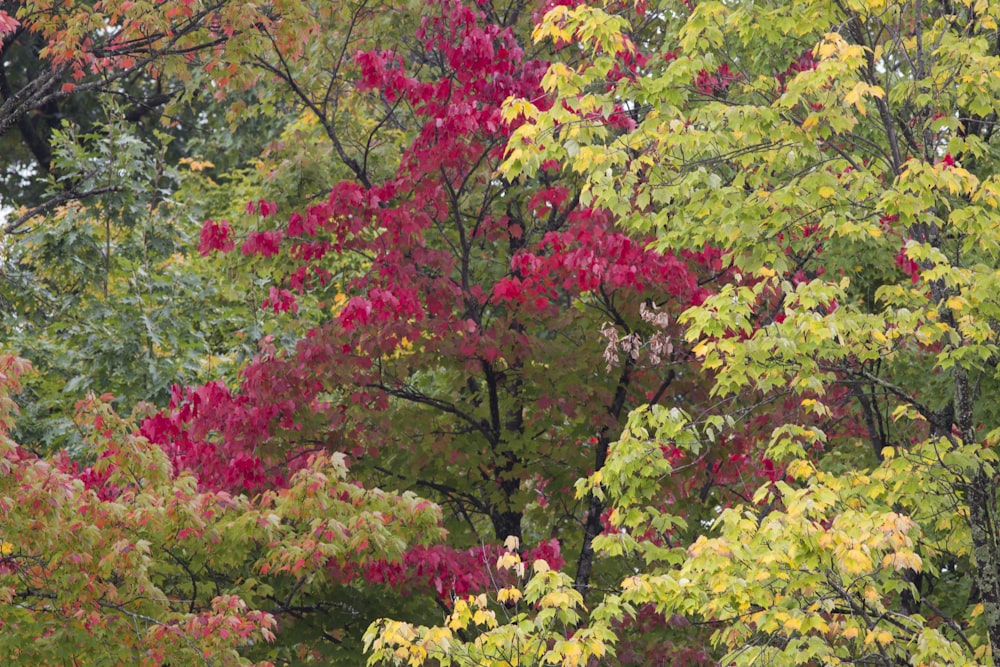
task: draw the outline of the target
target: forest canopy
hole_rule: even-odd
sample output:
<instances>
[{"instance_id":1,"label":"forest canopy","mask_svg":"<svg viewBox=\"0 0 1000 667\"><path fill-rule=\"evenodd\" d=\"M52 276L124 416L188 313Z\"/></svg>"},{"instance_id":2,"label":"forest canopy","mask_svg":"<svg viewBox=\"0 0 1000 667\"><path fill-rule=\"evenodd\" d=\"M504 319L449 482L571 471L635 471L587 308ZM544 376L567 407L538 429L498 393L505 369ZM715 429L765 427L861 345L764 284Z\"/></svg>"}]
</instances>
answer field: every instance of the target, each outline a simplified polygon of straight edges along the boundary
<instances>
[{"instance_id":1,"label":"forest canopy","mask_svg":"<svg viewBox=\"0 0 1000 667\"><path fill-rule=\"evenodd\" d=\"M997 444L1000 437L1000 154L994 133L1000 109L1000 4L986 0L639 1L469 0L76 1L0 2L0 216L0 328L0 653L19 665L652 665L992 665L1000 651L1000 545Z\"/></svg>"}]
</instances>

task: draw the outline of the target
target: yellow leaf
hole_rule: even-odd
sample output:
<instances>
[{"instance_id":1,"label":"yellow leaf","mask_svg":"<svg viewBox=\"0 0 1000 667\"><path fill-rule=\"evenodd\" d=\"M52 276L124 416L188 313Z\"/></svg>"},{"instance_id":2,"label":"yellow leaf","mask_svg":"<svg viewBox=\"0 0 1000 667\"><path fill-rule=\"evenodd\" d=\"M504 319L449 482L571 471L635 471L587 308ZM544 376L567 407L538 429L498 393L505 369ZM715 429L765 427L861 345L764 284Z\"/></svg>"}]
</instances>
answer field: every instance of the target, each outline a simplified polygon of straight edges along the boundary
<instances>
[{"instance_id":1,"label":"yellow leaf","mask_svg":"<svg viewBox=\"0 0 1000 667\"><path fill-rule=\"evenodd\" d=\"M427 652L425 648L415 644L410 650L410 657L408 663L412 667L417 667L423 664L427 656Z\"/></svg>"},{"instance_id":2,"label":"yellow leaf","mask_svg":"<svg viewBox=\"0 0 1000 667\"><path fill-rule=\"evenodd\" d=\"M200 172L208 168L214 168L215 165L211 162L207 160L201 161L194 159L185 157L180 159L178 163L187 165L191 171Z\"/></svg>"},{"instance_id":3,"label":"yellow leaf","mask_svg":"<svg viewBox=\"0 0 1000 667\"><path fill-rule=\"evenodd\" d=\"M805 479L813 473L814 469L810 462L803 460L796 460L789 464L787 468L787 472L792 478L799 479Z\"/></svg>"},{"instance_id":4,"label":"yellow leaf","mask_svg":"<svg viewBox=\"0 0 1000 667\"><path fill-rule=\"evenodd\" d=\"M497 568L506 570L510 569L520 562L520 558L516 553L507 551L498 558L497 564Z\"/></svg>"},{"instance_id":5,"label":"yellow leaf","mask_svg":"<svg viewBox=\"0 0 1000 667\"><path fill-rule=\"evenodd\" d=\"M538 109L529 101L524 99L516 98L505 104L502 110L503 116L505 120L512 121L522 117L529 119L538 116Z\"/></svg>"},{"instance_id":6,"label":"yellow leaf","mask_svg":"<svg viewBox=\"0 0 1000 667\"><path fill-rule=\"evenodd\" d=\"M955 310L961 310L964 306L966 302L962 297L957 296L953 296L946 300L946 305L948 309Z\"/></svg>"},{"instance_id":7,"label":"yellow leaf","mask_svg":"<svg viewBox=\"0 0 1000 667\"><path fill-rule=\"evenodd\" d=\"M846 45L845 39L837 33L828 33L823 40L814 51L819 60L824 60L829 58L843 49Z\"/></svg>"},{"instance_id":8,"label":"yellow leaf","mask_svg":"<svg viewBox=\"0 0 1000 667\"><path fill-rule=\"evenodd\" d=\"M904 570L908 569L917 572L921 571L922 565L922 561L918 555L909 551L900 551L888 554L883 559L883 567L892 567L897 570Z\"/></svg>"},{"instance_id":9,"label":"yellow leaf","mask_svg":"<svg viewBox=\"0 0 1000 667\"><path fill-rule=\"evenodd\" d=\"M485 625L491 628L496 627L497 623L494 615L492 611L484 610L477 610L473 616L473 623L477 625Z\"/></svg>"},{"instance_id":10,"label":"yellow leaf","mask_svg":"<svg viewBox=\"0 0 1000 667\"><path fill-rule=\"evenodd\" d=\"M801 127L803 130L807 131L818 124L818 118L816 114L811 114L802 122Z\"/></svg>"},{"instance_id":11,"label":"yellow leaf","mask_svg":"<svg viewBox=\"0 0 1000 667\"><path fill-rule=\"evenodd\" d=\"M571 642L564 648L562 665L565 667L569 667L583 664L582 647L576 642Z\"/></svg>"},{"instance_id":12,"label":"yellow leaf","mask_svg":"<svg viewBox=\"0 0 1000 667\"><path fill-rule=\"evenodd\" d=\"M890 417L893 421L897 421L905 416L907 416L909 412L909 407L904 404L896 407L891 413Z\"/></svg>"},{"instance_id":13,"label":"yellow leaf","mask_svg":"<svg viewBox=\"0 0 1000 667\"><path fill-rule=\"evenodd\" d=\"M452 638L452 633L448 628L436 627L429 630L426 636L426 642L436 646L446 647Z\"/></svg>"},{"instance_id":14,"label":"yellow leaf","mask_svg":"<svg viewBox=\"0 0 1000 667\"><path fill-rule=\"evenodd\" d=\"M852 575L856 575L868 572L872 569L873 564L869 556L859 549L855 548L849 550L843 555L842 566L845 571Z\"/></svg>"},{"instance_id":15,"label":"yellow leaf","mask_svg":"<svg viewBox=\"0 0 1000 667\"><path fill-rule=\"evenodd\" d=\"M467 600L460 599L455 601L455 605L448 623L448 627L453 630L465 629L468 625L468 621L471 615Z\"/></svg>"},{"instance_id":16,"label":"yellow leaf","mask_svg":"<svg viewBox=\"0 0 1000 667\"><path fill-rule=\"evenodd\" d=\"M520 590L516 588L511 587L509 588L505 588L498 591L497 598L498 602L505 604L510 603L516 603L521 599L522 595Z\"/></svg>"},{"instance_id":17,"label":"yellow leaf","mask_svg":"<svg viewBox=\"0 0 1000 667\"><path fill-rule=\"evenodd\" d=\"M621 582L621 587L624 592L628 592L641 589L646 590L651 590L650 585L638 576L633 576L625 579Z\"/></svg>"},{"instance_id":18,"label":"yellow leaf","mask_svg":"<svg viewBox=\"0 0 1000 667\"><path fill-rule=\"evenodd\" d=\"M573 606L571 599L567 591L557 590L546 594L537 604L543 608L554 608L559 609L572 608Z\"/></svg>"},{"instance_id":19,"label":"yellow leaf","mask_svg":"<svg viewBox=\"0 0 1000 667\"><path fill-rule=\"evenodd\" d=\"M824 186L819 188L818 192L819 196L825 199L829 199L835 195L835 191L832 187Z\"/></svg>"},{"instance_id":20,"label":"yellow leaf","mask_svg":"<svg viewBox=\"0 0 1000 667\"><path fill-rule=\"evenodd\" d=\"M859 111L863 110L861 103L861 98L866 94L871 94L876 97L880 98L884 96L882 89L876 86L871 86L864 82L859 82L846 94L844 99L845 103L855 106Z\"/></svg>"}]
</instances>

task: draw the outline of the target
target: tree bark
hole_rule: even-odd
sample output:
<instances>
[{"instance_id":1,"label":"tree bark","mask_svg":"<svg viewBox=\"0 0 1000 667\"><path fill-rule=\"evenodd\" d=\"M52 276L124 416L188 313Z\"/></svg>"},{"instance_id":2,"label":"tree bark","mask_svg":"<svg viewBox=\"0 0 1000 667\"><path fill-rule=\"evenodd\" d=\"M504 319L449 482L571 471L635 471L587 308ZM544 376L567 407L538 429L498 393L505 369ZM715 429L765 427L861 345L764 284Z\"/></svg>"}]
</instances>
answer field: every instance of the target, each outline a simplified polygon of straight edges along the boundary
<instances>
[{"instance_id":1,"label":"tree bark","mask_svg":"<svg viewBox=\"0 0 1000 667\"><path fill-rule=\"evenodd\" d=\"M593 568L594 552L592 542L595 537L600 534L603 528L601 518L604 508L603 503L592 491L588 496L588 503L586 520L584 526L583 542L578 560L576 577L574 583L574 588L583 594L588 587ZM599 470L605 465L609 444L609 439L605 433L599 438L595 455L595 471Z\"/></svg>"},{"instance_id":2,"label":"tree bark","mask_svg":"<svg viewBox=\"0 0 1000 667\"><path fill-rule=\"evenodd\" d=\"M995 483L981 467L967 487L967 498L975 564L973 571L974 580L980 592L984 618L989 636L992 653L994 660L1000 659L1000 548L997 531L997 503Z\"/></svg>"},{"instance_id":3,"label":"tree bark","mask_svg":"<svg viewBox=\"0 0 1000 667\"><path fill-rule=\"evenodd\" d=\"M604 503L592 492L588 494L587 513L584 528L583 542L577 566L574 588L582 593L588 588L593 567L594 553L592 542L594 538L600 534L603 528L601 517L604 510ZM627 354L612 402L607 411L616 424L620 422L626 403L628 389L631 382L635 361ZM594 472L601 470L605 464L611 440L610 428L606 425L599 435L595 453ZM674 374L671 373L667 382L671 381Z\"/></svg>"}]
</instances>

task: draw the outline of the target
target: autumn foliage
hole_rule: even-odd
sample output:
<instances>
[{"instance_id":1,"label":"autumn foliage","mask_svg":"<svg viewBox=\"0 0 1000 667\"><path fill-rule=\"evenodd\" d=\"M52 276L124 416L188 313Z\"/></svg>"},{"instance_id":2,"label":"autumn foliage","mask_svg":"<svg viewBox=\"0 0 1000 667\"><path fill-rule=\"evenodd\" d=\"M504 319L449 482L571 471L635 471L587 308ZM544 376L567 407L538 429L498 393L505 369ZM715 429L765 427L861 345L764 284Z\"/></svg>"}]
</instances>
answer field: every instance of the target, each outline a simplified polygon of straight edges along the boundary
<instances>
[{"instance_id":1,"label":"autumn foliage","mask_svg":"<svg viewBox=\"0 0 1000 667\"><path fill-rule=\"evenodd\" d=\"M35 366L77 373L54 388L32 378L31 364L9 353L0 358L0 652L20 664L403 664L500 665L679 664L987 664L1000 649L1000 555L996 533L997 347L995 118L1000 109L993 4L887 2L428 2L240 3L21 3L0 9L4 53L45 69L2 93L0 136L14 129L50 182L8 223L10 286L7 331L20 342L41 331ZM136 358L96 351L113 333L80 334L80 359L50 336L94 329L74 307L116 312ZM85 395L53 433L55 406L96 376L113 385ZM164 324L154 313L169 288L191 317ZM144 375L159 405L140 402L132 372ZM212 147L211 132L257 138ZM77 101L99 107L57 126ZM177 353L173 388L158 373Z\"/></svg>"}]
</instances>

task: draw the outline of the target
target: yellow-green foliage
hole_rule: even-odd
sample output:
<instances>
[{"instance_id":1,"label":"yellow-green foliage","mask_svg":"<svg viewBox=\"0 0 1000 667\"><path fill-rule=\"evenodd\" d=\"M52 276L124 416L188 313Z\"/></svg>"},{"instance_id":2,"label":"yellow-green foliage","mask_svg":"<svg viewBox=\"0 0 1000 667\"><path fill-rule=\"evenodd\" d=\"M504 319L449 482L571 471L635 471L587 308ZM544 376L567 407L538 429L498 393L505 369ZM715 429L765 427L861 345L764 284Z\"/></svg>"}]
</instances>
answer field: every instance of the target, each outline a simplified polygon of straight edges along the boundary
<instances>
[{"instance_id":1,"label":"yellow-green foliage","mask_svg":"<svg viewBox=\"0 0 1000 667\"><path fill-rule=\"evenodd\" d=\"M1000 60L995 54L998 2L937 3L884 1L707 2L647 4L659 37L640 76L608 85L609 63L630 49L633 26L594 7L550 11L535 36L579 44L580 63L553 65L543 83L557 103L544 113L531 100L509 100L507 118L523 118L510 143L503 172L513 180L554 158L587 178L583 202L608 209L632 230L655 234L663 251L718 247L728 279L714 285L714 294L681 316L686 341L725 406L761 401L757 412L775 408L768 396L792 397L803 410L774 416L773 432L760 436L755 452L784 467L784 474L748 499L718 504L713 520L692 525L670 507L663 480L678 474L661 455L661 445L677 446L693 460L717 437L741 433L738 410L724 416L702 406L637 410L603 468L577 487L609 499L615 532L594 542L606 556L631 556L637 570L577 624L575 636L644 605L711 626L714 655L723 664L879 664L947 665L990 664L1000 644L1000 551L997 547L997 363L1000 348L1000 208L994 128L1000 105ZM536 628L489 617L490 656L517 654L523 663L588 665L584 653L539 659L533 647L550 639ZM399 626L385 624L372 630L373 662L393 656ZM635 111L636 128L617 132L595 119L618 105ZM709 89L694 82L726 65L732 76L725 85ZM467 655L465 642L435 648L445 660ZM842 419L854 419L858 427L846 435L830 436ZM420 665L425 658L401 653L394 658ZM780 73L800 56L811 65ZM560 606L575 614L579 606L567 596Z\"/></svg>"}]
</instances>

